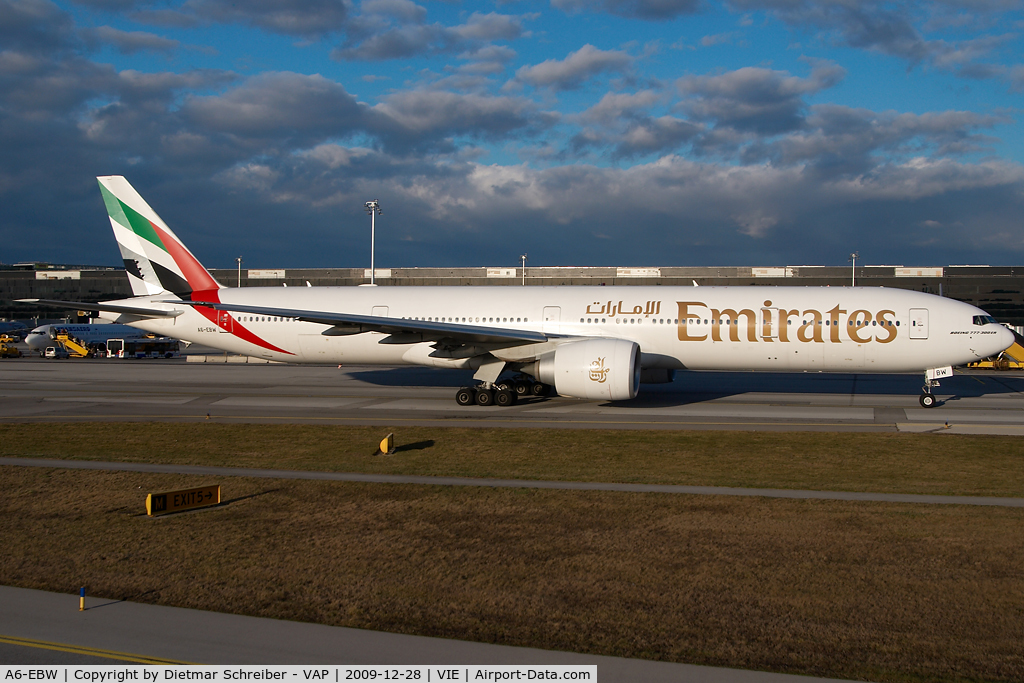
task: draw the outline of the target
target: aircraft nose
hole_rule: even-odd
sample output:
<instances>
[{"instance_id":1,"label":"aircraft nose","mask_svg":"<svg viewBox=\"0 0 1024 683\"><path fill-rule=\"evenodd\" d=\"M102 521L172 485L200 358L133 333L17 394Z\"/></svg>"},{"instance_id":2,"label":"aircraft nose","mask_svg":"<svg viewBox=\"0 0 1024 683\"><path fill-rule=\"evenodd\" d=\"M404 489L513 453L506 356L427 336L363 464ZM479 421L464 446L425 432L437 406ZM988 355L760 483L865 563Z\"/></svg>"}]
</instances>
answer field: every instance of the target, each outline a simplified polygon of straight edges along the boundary
<instances>
[{"instance_id":1,"label":"aircraft nose","mask_svg":"<svg viewBox=\"0 0 1024 683\"><path fill-rule=\"evenodd\" d=\"M996 353L1006 350L1016 343L1016 336L1012 331L1000 325L1000 333L997 337L999 348Z\"/></svg>"}]
</instances>

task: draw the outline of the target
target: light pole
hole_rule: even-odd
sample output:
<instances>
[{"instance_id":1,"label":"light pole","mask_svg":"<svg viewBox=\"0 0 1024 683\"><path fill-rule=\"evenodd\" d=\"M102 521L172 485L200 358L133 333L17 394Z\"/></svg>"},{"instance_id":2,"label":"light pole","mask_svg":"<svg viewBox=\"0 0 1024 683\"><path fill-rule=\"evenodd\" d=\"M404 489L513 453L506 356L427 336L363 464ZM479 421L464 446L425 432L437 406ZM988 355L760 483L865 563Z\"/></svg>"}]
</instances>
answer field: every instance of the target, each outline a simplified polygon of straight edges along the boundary
<instances>
[{"instance_id":1,"label":"light pole","mask_svg":"<svg viewBox=\"0 0 1024 683\"><path fill-rule=\"evenodd\" d=\"M851 278L851 286L855 288L855 274L856 260L859 256L859 252L853 252L850 256L850 260L852 261Z\"/></svg>"},{"instance_id":2,"label":"light pole","mask_svg":"<svg viewBox=\"0 0 1024 683\"><path fill-rule=\"evenodd\" d=\"M238 278L237 285L239 289L240 287L241 275L240 276L241 265L243 261L242 257L240 256L236 258L236 261L238 265Z\"/></svg>"},{"instance_id":3,"label":"light pole","mask_svg":"<svg viewBox=\"0 0 1024 683\"><path fill-rule=\"evenodd\" d=\"M371 216L371 285L375 285L375 215L382 213L377 199L364 203L365 209Z\"/></svg>"},{"instance_id":4,"label":"light pole","mask_svg":"<svg viewBox=\"0 0 1024 683\"><path fill-rule=\"evenodd\" d=\"M525 264L527 260L527 253L520 256L522 263L522 286L525 286L525 282L526 268Z\"/></svg>"}]
</instances>

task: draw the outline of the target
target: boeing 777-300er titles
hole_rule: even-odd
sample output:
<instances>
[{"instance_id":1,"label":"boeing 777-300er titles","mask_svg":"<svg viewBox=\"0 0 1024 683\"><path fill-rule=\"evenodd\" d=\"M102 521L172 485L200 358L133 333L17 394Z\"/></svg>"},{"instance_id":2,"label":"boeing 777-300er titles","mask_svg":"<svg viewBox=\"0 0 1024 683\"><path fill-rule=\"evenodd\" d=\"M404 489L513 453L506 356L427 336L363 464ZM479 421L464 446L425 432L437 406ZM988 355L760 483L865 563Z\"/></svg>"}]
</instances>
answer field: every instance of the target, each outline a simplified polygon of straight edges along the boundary
<instances>
[{"instance_id":1,"label":"boeing 777-300er titles","mask_svg":"<svg viewBox=\"0 0 1024 683\"><path fill-rule=\"evenodd\" d=\"M87 305L107 320L241 354L294 363L405 364L474 370L477 386L460 389L455 399L461 404L511 405L522 392L545 393L551 386L561 396L622 401L635 398L641 381L669 381L677 369L926 373L921 403L928 408L936 403L931 389L957 365L993 356L1013 344L1013 334L979 308L955 300L907 290L855 287L371 287L263 287L227 288L219 284L121 175L97 178L135 297ZM82 303L41 300L49 304L85 307Z\"/></svg>"}]
</instances>

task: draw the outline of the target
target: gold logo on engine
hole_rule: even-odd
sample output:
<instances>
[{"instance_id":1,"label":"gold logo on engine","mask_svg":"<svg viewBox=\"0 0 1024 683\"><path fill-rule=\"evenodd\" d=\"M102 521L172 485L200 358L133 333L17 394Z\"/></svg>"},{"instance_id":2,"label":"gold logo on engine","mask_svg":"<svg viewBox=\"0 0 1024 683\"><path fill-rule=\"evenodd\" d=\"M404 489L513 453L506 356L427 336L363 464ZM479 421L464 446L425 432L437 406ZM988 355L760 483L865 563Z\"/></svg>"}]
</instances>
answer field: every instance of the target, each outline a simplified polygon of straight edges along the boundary
<instances>
[{"instance_id":1,"label":"gold logo on engine","mask_svg":"<svg viewBox=\"0 0 1024 683\"><path fill-rule=\"evenodd\" d=\"M604 358L598 358L590 364L589 371L589 376L590 380L600 383L605 383L608 373L611 369L604 366Z\"/></svg>"}]
</instances>

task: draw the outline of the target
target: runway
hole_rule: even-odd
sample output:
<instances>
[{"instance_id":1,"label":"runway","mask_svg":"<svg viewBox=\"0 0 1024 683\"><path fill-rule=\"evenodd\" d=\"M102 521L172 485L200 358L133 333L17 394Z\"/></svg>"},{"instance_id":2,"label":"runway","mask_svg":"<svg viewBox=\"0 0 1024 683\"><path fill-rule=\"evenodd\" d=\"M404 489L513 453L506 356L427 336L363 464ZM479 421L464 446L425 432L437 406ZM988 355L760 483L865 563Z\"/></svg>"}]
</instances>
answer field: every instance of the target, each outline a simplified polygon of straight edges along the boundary
<instances>
[{"instance_id":1,"label":"runway","mask_svg":"<svg viewBox=\"0 0 1024 683\"><path fill-rule=\"evenodd\" d=\"M184 358L167 360L48 360L27 358L0 360L0 421L92 420L187 421L211 419L221 421L534 428L814 430L894 431L1024 435L1024 376L1006 372L961 370L935 391L941 402L934 409L921 408L918 402L922 378L914 375L800 373L680 372L672 384L642 385L639 398L628 402L602 402L563 398L529 398L512 407L459 407L453 399L457 388L471 383L471 373L415 367L327 366L186 362Z\"/></svg>"}]
</instances>

